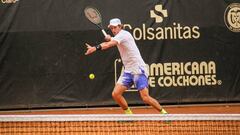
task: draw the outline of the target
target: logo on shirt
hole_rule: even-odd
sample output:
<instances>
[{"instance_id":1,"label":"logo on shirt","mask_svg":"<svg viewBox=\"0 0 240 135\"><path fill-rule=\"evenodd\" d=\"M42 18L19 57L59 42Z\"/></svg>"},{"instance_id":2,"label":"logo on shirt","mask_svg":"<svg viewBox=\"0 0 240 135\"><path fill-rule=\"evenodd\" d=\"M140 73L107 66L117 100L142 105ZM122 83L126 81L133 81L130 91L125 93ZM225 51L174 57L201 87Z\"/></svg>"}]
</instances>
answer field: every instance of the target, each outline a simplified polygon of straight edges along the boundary
<instances>
[{"instance_id":1,"label":"logo on shirt","mask_svg":"<svg viewBox=\"0 0 240 135\"><path fill-rule=\"evenodd\" d=\"M229 5L226 9L224 15L224 20L225 24L230 31L235 32L240 32L240 4L238 3L233 3Z\"/></svg>"}]
</instances>

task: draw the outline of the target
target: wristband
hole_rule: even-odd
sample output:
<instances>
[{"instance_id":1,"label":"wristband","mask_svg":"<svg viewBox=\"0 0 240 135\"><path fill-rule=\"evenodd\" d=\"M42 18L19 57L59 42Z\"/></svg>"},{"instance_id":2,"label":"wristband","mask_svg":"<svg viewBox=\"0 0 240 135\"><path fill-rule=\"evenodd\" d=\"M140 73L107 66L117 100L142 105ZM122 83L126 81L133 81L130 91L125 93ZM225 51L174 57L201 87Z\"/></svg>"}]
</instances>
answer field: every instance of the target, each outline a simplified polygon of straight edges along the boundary
<instances>
[{"instance_id":1,"label":"wristband","mask_svg":"<svg viewBox=\"0 0 240 135\"><path fill-rule=\"evenodd\" d=\"M99 45L97 45L95 46L97 51L102 49L102 47L100 43Z\"/></svg>"}]
</instances>

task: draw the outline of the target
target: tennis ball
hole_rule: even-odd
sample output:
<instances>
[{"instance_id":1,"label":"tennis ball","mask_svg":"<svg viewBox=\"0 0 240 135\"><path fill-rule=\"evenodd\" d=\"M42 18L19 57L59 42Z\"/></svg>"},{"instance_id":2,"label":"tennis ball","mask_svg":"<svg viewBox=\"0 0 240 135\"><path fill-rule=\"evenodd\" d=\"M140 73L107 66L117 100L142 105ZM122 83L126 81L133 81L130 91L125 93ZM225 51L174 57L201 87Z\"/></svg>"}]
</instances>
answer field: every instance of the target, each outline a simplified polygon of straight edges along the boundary
<instances>
[{"instance_id":1,"label":"tennis ball","mask_svg":"<svg viewBox=\"0 0 240 135\"><path fill-rule=\"evenodd\" d=\"M89 78L92 79L96 78L95 77L95 75L91 73L90 75L89 73Z\"/></svg>"}]
</instances>

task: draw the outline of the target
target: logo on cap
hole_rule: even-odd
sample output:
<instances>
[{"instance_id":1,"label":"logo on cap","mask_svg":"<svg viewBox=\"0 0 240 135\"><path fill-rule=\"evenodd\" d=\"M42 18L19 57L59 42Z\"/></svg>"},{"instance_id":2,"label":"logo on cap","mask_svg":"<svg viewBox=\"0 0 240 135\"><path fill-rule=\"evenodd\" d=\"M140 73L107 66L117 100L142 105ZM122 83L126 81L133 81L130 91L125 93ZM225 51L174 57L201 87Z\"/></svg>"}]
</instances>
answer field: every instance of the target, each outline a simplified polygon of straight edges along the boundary
<instances>
[{"instance_id":1,"label":"logo on cap","mask_svg":"<svg viewBox=\"0 0 240 135\"><path fill-rule=\"evenodd\" d=\"M0 2L4 3L5 4L15 3L20 0L1 0Z\"/></svg>"}]
</instances>

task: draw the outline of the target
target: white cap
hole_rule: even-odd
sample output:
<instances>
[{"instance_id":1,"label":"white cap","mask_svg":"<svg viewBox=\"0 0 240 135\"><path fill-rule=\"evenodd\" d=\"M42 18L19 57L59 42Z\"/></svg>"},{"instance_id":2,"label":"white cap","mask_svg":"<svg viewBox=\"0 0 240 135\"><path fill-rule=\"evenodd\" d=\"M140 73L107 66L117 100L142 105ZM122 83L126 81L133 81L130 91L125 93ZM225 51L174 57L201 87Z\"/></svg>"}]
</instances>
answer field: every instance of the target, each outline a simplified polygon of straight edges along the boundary
<instances>
[{"instance_id":1,"label":"white cap","mask_svg":"<svg viewBox=\"0 0 240 135\"><path fill-rule=\"evenodd\" d=\"M121 20L118 18L114 18L112 19L111 19L109 23L108 28L111 26L116 26L121 25Z\"/></svg>"}]
</instances>

